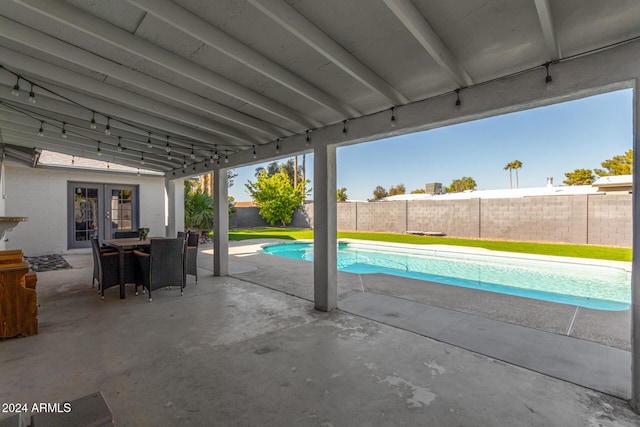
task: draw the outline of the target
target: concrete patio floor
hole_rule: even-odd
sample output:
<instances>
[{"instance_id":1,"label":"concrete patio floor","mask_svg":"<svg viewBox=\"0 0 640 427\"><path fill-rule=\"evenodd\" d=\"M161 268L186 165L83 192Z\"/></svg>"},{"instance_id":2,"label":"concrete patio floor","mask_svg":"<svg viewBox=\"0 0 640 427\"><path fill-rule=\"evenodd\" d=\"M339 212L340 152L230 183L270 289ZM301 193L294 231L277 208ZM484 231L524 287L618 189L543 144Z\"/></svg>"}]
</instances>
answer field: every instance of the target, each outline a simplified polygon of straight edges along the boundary
<instances>
[{"instance_id":1,"label":"concrete patio floor","mask_svg":"<svg viewBox=\"0 0 640 427\"><path fill-rule=\"evenodd\" d=\"M151 304L142 295L135 298L132 287L128 287L126 300L118 300L116 288L109 290L103 302L91 287L92 263L90 254L64 256L74 269L38 273L39 321L39 336L0 340L0 364L2 375L0 402L65 402L100 390L113 412L116 426L234 425L291 426L377 426L386 425L489 426L640 426L640 416L633 414L626 401L503 362L404 330L338 310L331 313L316 312L309 300L284 293L295 276L307 274L306 266L273 263L270 271L259 277L263 256L250 255L245 244L234 244L231 250L231 277L215 278L211 275L212 261L204 247L199 259L200 274L198 286L190 276L184 297L175 289L157 291ZM359 277L341 277L341 299L364 289ZM271 277L273 290L250 282Z\"/></svg>"}]
</instances>

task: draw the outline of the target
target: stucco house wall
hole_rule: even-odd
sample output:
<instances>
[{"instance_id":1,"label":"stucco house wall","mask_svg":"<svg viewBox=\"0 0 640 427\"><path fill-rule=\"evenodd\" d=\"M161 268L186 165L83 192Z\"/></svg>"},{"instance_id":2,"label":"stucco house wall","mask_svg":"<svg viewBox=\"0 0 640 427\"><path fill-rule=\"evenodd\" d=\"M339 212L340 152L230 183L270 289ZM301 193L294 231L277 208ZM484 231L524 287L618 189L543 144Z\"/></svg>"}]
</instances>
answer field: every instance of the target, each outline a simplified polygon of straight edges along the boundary
<instances>
[{"instance_id":1,"label":"stucco house wall","mask_svg":"<svg viewBox=\"0 0 640 427\"><path fill-rule=\"evenodd\" d=\"M5 168L2 201L5 216L24 216L29 218L28 222L20 224L5 235L5 249L22 249L26 256L84 251L91 249L68 249L67 232L67 183L71 181L92 182L103 184L118 184L139 185L140 226L150 227L150 236L165 236L165 181L163 177L136 176L136 175L50 168L34 168L22 163L6 160L4 164Z\"/></svg>"}]
</instances>

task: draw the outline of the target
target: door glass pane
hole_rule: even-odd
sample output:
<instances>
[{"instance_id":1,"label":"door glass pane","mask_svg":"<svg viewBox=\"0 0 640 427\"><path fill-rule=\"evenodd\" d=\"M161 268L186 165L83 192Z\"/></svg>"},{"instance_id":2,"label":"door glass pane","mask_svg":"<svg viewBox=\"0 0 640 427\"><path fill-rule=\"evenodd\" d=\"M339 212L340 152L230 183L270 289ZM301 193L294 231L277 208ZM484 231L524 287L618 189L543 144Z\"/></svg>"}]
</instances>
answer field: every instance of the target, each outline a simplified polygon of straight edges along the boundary
<instances>
[{"instance_id":1,"label":"door glass pane","mask_svg":"<svg viewBox=\"0 0 640 427\"><path fill-rule=\"evenodd\" d=\"M98 190L94 188L77 187L74 189L73 230L72 236L76 242L87 241L93 237L97 237L98 229Z\"/></svg>"},{"instance_id":2,"label":"door glass pane","mask_svg":"<svg viewBox=\"0 0 640 427\"><path fill-rule=\"evenodd\" d=\"M114 232L118 230L133 230L133 194L132 190L112 189L111 192L111 201L110 199L111 211L112 231Z\"/></svg>"}]
</instances>

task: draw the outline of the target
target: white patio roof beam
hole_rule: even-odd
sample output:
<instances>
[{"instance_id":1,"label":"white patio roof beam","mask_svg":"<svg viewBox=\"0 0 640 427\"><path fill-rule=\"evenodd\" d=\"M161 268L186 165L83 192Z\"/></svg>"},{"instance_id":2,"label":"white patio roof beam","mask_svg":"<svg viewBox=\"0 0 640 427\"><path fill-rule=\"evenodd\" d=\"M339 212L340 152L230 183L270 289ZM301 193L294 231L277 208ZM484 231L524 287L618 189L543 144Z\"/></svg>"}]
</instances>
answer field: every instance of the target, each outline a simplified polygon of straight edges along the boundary
<instances>
[{"instance_id":1,"label":"white patio roof beam","mask_svg":"<svg viewBox=\"0 0 640 427\"><path fill-rule=\"evenodd\" d=\"M138 159L143 152L145 156L152 156L160 161L164 162L168 165L176 165L182 157L189 158L190 151L172 146L171 154L175 160L171 161L167 160L167 154L163 146L158 145L152 149L147 148L146 143L132 139L127 138L125 135L121 136L120 140L112 135L108 136L92 130L75 126L74 119L66 121L67 141L71 136L79 141L84 141L85 145L93 147L99 141L108 146L116 147L119 141L124 148L123 153L128 150L138 153ZM6 128L17 129L29 134L35 141L39 141L38 132L40 127L39 123L28 117L8 109L4 106L0 104L0 123L4 123ZM42 128L45 135L56 135L60 138L61 129L57 127L53 127L45 123ZM209 155L196 157L196 159L208 158ZM10 124L9 121L15 123L15 126Z\"/></svg>"},{"instance_id":2,"label":"white patio roof beam","mask_svg":"<svg viewBox=\"0 0 640 427\"><path fill-rule=\"evenodd\" d=\"M459 87L464 87L471 86L474 82L462 65L449 49L445 45L435 31L410 0L383 0L388 7L442 69L448 72Z\"/></svg>"},{"instance_id":3,"label":"white patio roof beam","mask_svg":"<svg viewBox=\"0 0 640 427\"><path fill-rule=\"evenodd\" d=\"M271 125L187 91L106 59L8 19L0 16L0 36L41 51L46 54L52 54L60 58L81 66L106 75L111 78L133 85L169 100L178 102L188 107L196 108L204 113L230 121L238 125L264 133L271 137L282 134L282 130ZM244 139L248 138L245 134L228 125L220 123L218 126L219 130L233 137Z\"/></svg>"},{"instance_id":4,"label":"white patio roof beam","mask_svg":"<svg viewBox=\"0 0 640 427\"><path fill-rule=\"evenodd\" d=\"M540 23L548 54L551 61L557 60L561 58L561 52L555 32L553 17L550 8L549 0L534 0L535 5Z\"/></svg>"},{"instance_id":5,"label":"white patio roof beam","mask_svg":"<svg viewBox=\"0 0 640 427\"><path fill-rule=\"evenodd\" d=\"M356 80L372 90L377 92L384 96L394 105L400 105L408 103L409 99L394 88L378 75L352 55L340 45L293 8L283 1L279 0L248 0L251 4L262 12L336 65Z\"/></svg>"},{"instance_id":6,"label":"white patio roof beam","mask_svg":"<svg viewBox=\"0 0 640 427\"><path fill-rule=\"evenodd\" d=\"M357 110L336 99L294 73L222 31L185 9L168 0L127 0L155 17L197 39L259 73L275 81L302 96L316 103L347 117L359 115Z\"/></svg>"},{"instance_id":7,"label":"white patio roof beam","mask_svg":"<svg viewBox=\"0 0 640 427\"><path fill-rule=\"evenodd\" d=\"M84 109L73 104L52 99L45 96L37 95L37 105L32 104L24 97L15 97L10 94L11 85L6 84L0 76L0 100L4 100L13 105L18 104L19 109L24 110L38 119L31 119L26 115L20 114L37 128L39 125L36 120L48 121L47 118L59 122L65 122L92 134L92 138L107 140L114 138L116 133L123 138L139 141L146 146L149 135L137 129L122 125L117 121L110 122L112 130L118 129L110 136L105 135L102 130L104 118L96 116L96 124L101 125L99 129L93 130L89 128L89 122L91 115ZM171 143L172 149L176 151L180 150L181 154L190 155L191 144L175 139ZM151 136L152 146L164 149L167 139L158 139L157 133ZM194 143L195 153L201 156L207 156L212 146L204 147ZM0 109L17 113L7 107L0 107ZM179 148L185 149L183 153Z\"/></svg>"},{"instance_id":8,"label":"white patio roof beam","mask_svg":"<svg viewBox=\"0 0 640 427\"><path fill-rule=\"evenodd\" d=\"M321 125L319 122L273 100L232 81L214 72L113 25L79 9L59 0L14 0L14 2L24 5L36 13L44 15L93 37L136 55L174 72L247 103L270 115L278 117L289 123L297 124L305 128L312 128Z\"/></svg>"},{"instance_id":9,"label":"white patio roof beam","mask_svg":"<svg viewBox=\"0 0 640 427\"><path fill-rule=\"evenodd\" d=\"M132 156L134 160L140 160L141 153L144 152L146 162L148 158L163 166L172 168L182 164L182 159L177 157L174 161L167 160L164 153L153 153L140 149L133 145L124 145L125 150L121 151L117 151L117 140L97 138L86 139L81 133L68 132L67 139L62 139L59 130L48 127L43 127L43 137L37 136L38 126L34 128L27 118L20 116L15 116L8 114L3 114L0 118L0 123L4 131L9 130L22 133L25 138L30 138L33 146L38 146L44 141L60 142L62 144L69 143L86 147L90 150L95 150L97 147L97 141L101 141L101 148L113 151L125 157Z\"/></svg>"},{"instance_id":10,"label":"white patio roof beam","mask_svg":"<svg viewBox=\"0 0 640 427\"><path fill-rule=\"evenodd\" d=\"M55 152L118 164L131 167L150 170L165 173L172 167L159 164L152 159L145 158L145 164L140 164L139 159L132 155L126 156L122 156L117 150L101 144L101 156L97 155L97 151L73 141L67 141L63 142L46 136L38 140L36 145L28 135L22 135L18 132L8 130L4 132L6 143L25 147L38 148Z\"/></svg>"},{"instance_id":11,"label":"white patio roof beam","mask_svg":"<svg viewBox=\"0 0 640 427\"><path fill-rule=\"evenodd\" d=\"M51 79L70 87L74 87L89 93L93 93L104 98L145 111L157 116L163 116L166 120L175 121L207 131L211 133L210 140L215 139L215 135L222 137L230 137L223 132L218 131L217 124L203 117L140 95L134 94L124 89L110 85L34 58L26 56L0 46L0 56L5 64L16 69L27 71L31 75L38 76L42 80ZM117 109L112 112L114 116L126 117L126 115L118 114ZM247 144L246 140L235 139L236 143ZM43 83L45 87L50 88L50 85Z\"/></svg>"}]
</instances>

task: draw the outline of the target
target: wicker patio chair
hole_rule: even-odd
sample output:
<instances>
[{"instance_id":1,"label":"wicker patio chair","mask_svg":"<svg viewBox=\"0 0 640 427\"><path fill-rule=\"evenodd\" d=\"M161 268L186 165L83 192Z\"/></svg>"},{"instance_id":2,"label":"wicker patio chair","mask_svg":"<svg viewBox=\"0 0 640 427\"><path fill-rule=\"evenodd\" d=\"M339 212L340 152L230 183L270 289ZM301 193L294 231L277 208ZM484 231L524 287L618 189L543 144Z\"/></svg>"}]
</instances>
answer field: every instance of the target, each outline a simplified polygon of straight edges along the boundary
<instances>
[{"instance_id":1,"label":"wicker patio chair","mask_svg":"<svg viewBox=\"0 0 640 427\"><path fill-rule=\"evenodd\" d=\"M150 244L150 249L148 254L137 250L134 251L135 260L139 274L136 284L136 295L137 293L137 287L140 285L149 292L149 301L152 302L152 291L164 287L168 287L179 286L182 296L184 287L184 249L185 241L181 238L170 238L166 239L151 239Z\"/></svg>"},{"instance_id":2,"label":"wicker patio chair","mask_svg":"<svg viewBox=\"0 0 640 427\"><path fill-rule=\"evenodd\" d=\"M190 231L187 235L187 240L185 250L185 286L186 284L186 274L195 276L196 285L198 280L197 269L197 261L200 232L192 232Z\"/></svg>"},{"instance_id":3,"label":"wicker patio chair","mask_svg":"<svg viewBox=\"0 0 640 427\"><path fill-rule=\"evenodd\" d=\"M91 239L94 264L94 270L92 282L92 287L97 280L98 284L98 290L101 295L102 299L104 299L104 291L109 288L119 285L118 275L119 269L119 255L117 251L101 251L97 239Z\"/></svg>"}]
</instances>

